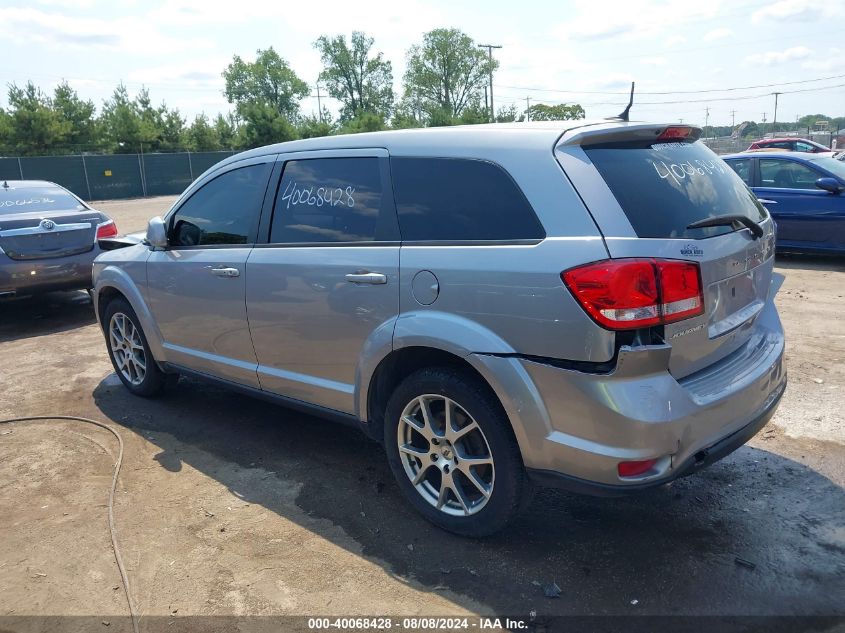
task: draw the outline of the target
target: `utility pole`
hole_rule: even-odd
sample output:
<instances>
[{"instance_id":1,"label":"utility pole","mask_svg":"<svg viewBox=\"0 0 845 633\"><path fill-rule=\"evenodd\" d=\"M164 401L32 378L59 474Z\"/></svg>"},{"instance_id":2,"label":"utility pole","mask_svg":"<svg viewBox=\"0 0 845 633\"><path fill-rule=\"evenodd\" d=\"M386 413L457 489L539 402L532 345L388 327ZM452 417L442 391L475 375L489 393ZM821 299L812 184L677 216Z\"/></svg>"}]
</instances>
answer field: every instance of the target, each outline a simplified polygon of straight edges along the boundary
<instances>
[{"instance_id":1,"label":"utility pole","mask_svg":"<svg viewBox=\"0 0 845 633\"><path fill-rule=\"evenodd\" d=\"M773 129L772 127L773 134L776 130L775 129L777 117L777 114L778 96L782 93L778 92L774 92L771 94L773 94L775 98L774 109L773 120L772 125L773 123Z\"/></svg>"},{"instance_id":2,"label":"utility pole","mask_svg":"<svg viewBox=\"0 0 845 633\"><path fill-rule=\"evenodd\" d=\"M321 124L323 121L323 117L321 105L321 98L319 80L316 84L317 92L318 106L319 118Z\"/></svg>"},{"instance_id":3,"label":"utility pole","mask_svg":"<svg viewBox=\"0 0 845 633\"><path fill-rule=\"evenodd\" d=\"M530 122L530 97L526 96L526 122Z\"/></svg>"},{"instance_id":4,"label":"utility pole","mask_svg":"<svg viewBox=\"0 0 845 633\"><path fill-rule=\"evenodd\" d=\"M705 138L707 137L707 129L709 122L709 107L708 105L705 109L706 114L705 119L705 126L704 130Z\"/></svg>"},{"instance_id":5,"label":"utility pole","mask_svg":"<svg viewBox=\"0 0 845 633\"><path fill-rule=\"evenodd\" d=\"M488 51L488 55L490 63L489 76L489 86L490 108L490 122L495 122L495 114L493 96L493 72L492 63L493 59L492 54L492 49L501 49L502 45L482 44L478 44L478 48L486 48Z\"/></svg>"},{"instance_id":6,"label":"utility pole","mask_svg":"<svg viewBox=\"0 0 845 633\"><path fill-rule=\"evenodd\" d=\"M765 137L765 130L766 116L766 112L762 112L762 127L761 132L762 130L762 136Z\"/></svg>"},{"instance_id":7,"label":"utility pole","mask_svg":"<svg viewBox=\"0 0 845 633\"><path fill-rule=\"evenodd\" d=\"M485 109L485 110L489 112L488 93L488 88L486 85L484 88Z\"/></svg>"},{"instance_id":8,"label":"utility pole","mask_svg":"<svg viewBox=\"0 0 845 633\"><path fill-rule=\"evenodd\" d=\"M732 130L735 126L735 116L736 110L731 110L732 120Z\"/></svg>"}]
</instances>

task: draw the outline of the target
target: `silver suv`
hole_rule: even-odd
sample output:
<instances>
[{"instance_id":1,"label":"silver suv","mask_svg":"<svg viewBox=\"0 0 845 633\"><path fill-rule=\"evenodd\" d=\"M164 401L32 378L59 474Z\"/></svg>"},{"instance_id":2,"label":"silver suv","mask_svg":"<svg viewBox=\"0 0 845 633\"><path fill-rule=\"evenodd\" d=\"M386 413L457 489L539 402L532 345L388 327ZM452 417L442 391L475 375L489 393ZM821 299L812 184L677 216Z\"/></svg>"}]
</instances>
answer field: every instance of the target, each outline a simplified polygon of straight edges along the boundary
<instances>
[{"instance_id":1,"label":"silver suv","mask_svg":"<svg viewBox=\"0 0 845 633\"><path fill-rule=\"evenodd\" d=\"M151 397L182 373L350 422L383 444L400 489L421 514L444 529L479 537L501 529L525 502L534 483L608 496L663 484L725 456L751 438L773 414L786 385L783 332L773 301L779 283L773 281L774 223L753 194L724 162L698 141L699 128L614 121L575 121L384 132L303 140L251 150L219 163L191 185L164 217L151 219L145 243L105 253L95 263L95 305L117 375L132 393Z\"/></svg>"}]
</instances>

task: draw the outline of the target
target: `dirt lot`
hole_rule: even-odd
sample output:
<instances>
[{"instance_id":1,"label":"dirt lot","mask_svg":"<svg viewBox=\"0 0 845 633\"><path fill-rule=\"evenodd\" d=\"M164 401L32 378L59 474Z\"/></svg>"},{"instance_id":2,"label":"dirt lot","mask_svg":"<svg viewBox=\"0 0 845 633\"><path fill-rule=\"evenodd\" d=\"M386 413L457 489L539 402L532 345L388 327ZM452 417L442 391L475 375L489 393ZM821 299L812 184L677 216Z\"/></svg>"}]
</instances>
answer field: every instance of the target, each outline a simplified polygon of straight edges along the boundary
<instances>
[{"instance_id":1,"label":"dirt lot","mask_svg":"<svg viewBox=\"0 0 845 633\"><path fill-rule=\"evenodd\" d=\"M114 511L135 602L143 616L298 614L426 614L487 613L590 614L845 615L845 318L845 261L792 257L780 259L777 269L787 277L778 299L788 338L789 389L775 418L749 445L700 474L633 498L612 500L586 498L555 491L542 491L526 514L506 532L483 542L455 538L424 523L399 496L380 449L355 431L182 378L178 389L159 401L130 397L114 375L86 293L64 293L0 303L0 418L46 414L83 415L112 423L124 437L126 453ZM117 442L107 432L72 423L42 422L0 427L0 615L96 614L114 630L129 630L124 599L109 540L106 506ZM125 232L143 229L148 218L168 208L171 198L100 204ZM555 582L563 592L559 600L546 599L539 584Z\"/></svg>"}]
</instances>

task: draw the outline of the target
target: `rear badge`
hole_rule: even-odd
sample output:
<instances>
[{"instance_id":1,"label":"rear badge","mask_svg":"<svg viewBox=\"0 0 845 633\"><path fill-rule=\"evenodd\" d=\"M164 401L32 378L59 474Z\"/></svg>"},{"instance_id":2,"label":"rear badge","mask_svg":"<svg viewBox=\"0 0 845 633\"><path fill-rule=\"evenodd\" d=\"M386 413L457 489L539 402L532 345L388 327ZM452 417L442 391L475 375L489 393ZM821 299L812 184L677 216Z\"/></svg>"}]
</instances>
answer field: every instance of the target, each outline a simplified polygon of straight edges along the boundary
<instances>
[{"instance_id":1,"label":"rear badge","mask_svg":"<svg viewBox=\"0 0 845 633\"><path fill-rule=\"evenodd\" d=\"M42 219L40 223L40 227L45 230L49 231L54 229L55 228L55 224L52 220L46 219Z\"/></svg>"},{"instance_id":2,"label":"rear badge","mask_svg":"<svg viewBox=\"0 0 845 633\"><path fill-rule=\"evenodd\" d=\"M700 325L677 332L670 337L670 340L696 332L704 328L704 324L700 324Z\"/></svg>"},{"instance_id":3,"label":"rear badge","mask_svg":"<svg viewBox=\"0 0 845 633\"><path fill-rule=\"evenodd\" d=\"M682 249L681 247L680 253L685 256L697 257L701 257L704 255L704 251L693 244L686 244Z\"/></svg>"}]
</instances>

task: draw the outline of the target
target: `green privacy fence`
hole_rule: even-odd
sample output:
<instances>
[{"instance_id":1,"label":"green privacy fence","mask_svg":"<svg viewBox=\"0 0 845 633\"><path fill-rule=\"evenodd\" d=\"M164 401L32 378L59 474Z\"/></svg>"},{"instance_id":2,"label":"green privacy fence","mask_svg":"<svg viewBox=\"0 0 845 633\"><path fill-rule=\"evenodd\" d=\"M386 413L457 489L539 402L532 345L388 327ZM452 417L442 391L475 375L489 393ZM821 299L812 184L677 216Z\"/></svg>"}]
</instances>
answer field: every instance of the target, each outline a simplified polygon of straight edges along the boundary
<instances>
[{"instance_id":1,"label":"green privacy fence","mask_svg":"<svg viewBox=\"0 0 845 633\"><path fill-rule=\"evenodd\" d=\"M231 151L215 152L93 155L23 157L0 157L0 180L47 180L61 185L86 200L99 200L179 194L197 177L214 164L235 153Z\"/></svg>"}]
</instances>

